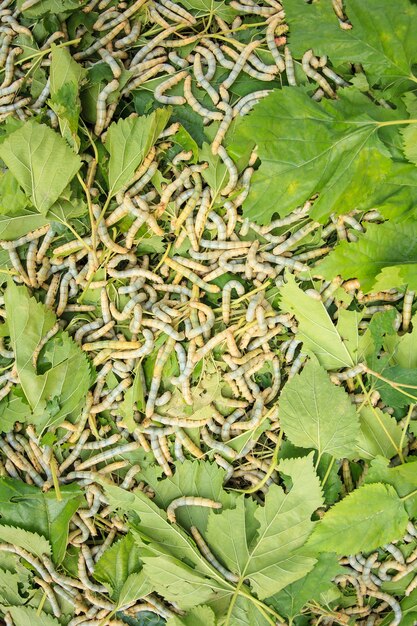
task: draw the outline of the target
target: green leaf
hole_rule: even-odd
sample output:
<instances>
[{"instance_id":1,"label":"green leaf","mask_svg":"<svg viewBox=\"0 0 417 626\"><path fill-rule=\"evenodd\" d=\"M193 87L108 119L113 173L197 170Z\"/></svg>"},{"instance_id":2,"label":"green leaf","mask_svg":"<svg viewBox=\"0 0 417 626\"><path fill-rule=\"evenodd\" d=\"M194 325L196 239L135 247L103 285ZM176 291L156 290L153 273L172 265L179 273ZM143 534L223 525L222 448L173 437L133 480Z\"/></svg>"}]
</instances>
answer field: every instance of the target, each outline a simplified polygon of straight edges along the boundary
<instances>
[{"instance_id":1,"label":"green leaf","mask_svg":"<svg viewBox=\"0 0 417 626\"><path fill-rule=\"evenodd\" d=\"M137 424L134 419L134 414L135 410L141 411L145 408L144 391L142 384L142 378L139 372L136 372L133 383L126 392L123 399L118 408L119 413L123 420L123 425L129 432L133 432L137 428Z\"/></svg>"},{"instance_id":2,"label":"green leaf","mask_svg":"<svg viewBox=\"0 0 417 626\"><path fill-rule=\"evenodd\" d=\"M0 215L0 238L6 241L10 241L25 235L29 232L33 230L49 223L49 220L42 215L26 209L22 209L18 215Z\"/></svg>"},{"instance_id":3,"label":"green leaf","mask_svg":"<svg viewBox=\"0 0 417 626\"><path fill-rule=\"evenodd\" d=\"M379 392L384 403L394 408L400 408L408 406L412 401L417 402L417 390L415 387L417 384L417 369L403 368L397 365L395 366L386 368L381 371L384 377L394 383L400 383L402 387L395 387L384 381L376 378L374 386ZM409 383L410 387L405 386Z\"/></svg>"},{"instance_id":4,"label":"green leaf","mask_svg":"<svg viewBox=\"0 0 417 626\"><path fill-rule=\"evenodd\" d=\"M204 143L200 151L200 162L204 163L205 162L209 164L208 168L202 171L201 175L212 191L213 202L218 197L220 192L225 186L228 180L228 170L218 155L212 155L210 144Z\"/></svg>"},{"instance_id":5,"label":"green leaf","mask_svg":"<svg viewBox=\"0 0 417 626\"><path fill-rule=\"evenodd\" d=\"M60 626L60 621L42 611L39 615L37 610L33 608L20 606L20 607L12 606L8 609L13 619L14 626L31 626Z\"/></svg>"},{"instance_id":6,"label":"green leaf","mask_svg":"<svg viewBox=\"0 0 417 626\"><path fill-rule=\"evenodd\" d=\"M144 572L140 571L141 572L134 572L127 577L120 591L118 599L118 606L122 608L147 595L153 590Z\"/></svg>"},{"instance_id":7,"label":"green leaf","mask_svg":"<svg viewBox=\"0 0 417 626\"><path fill-rule=\"evenodd\" d=\"M34 5L24 11L24 17L35 18L52 14L59 14L68 11L79 11L81 7L85 4L84 0L41 0ZM18 0L17 3L18 8L20 9L24 2L24 0Z\"/></svg>"},{"instance_id":8,"label":"green leaf","mask_svg":"<svg viewBox=\"0 0 417 626\"><path fill-rule=\"evenodd\" d=\"M112 197L131 179L136 169L140 164L159 135L165 127L170 115L169 109L158 109L148 116L122 119L111 124L107 132L105 145L110 155L109 166L109 193Z\"/></svg>"},{"instance_id":9,"label":"green leaf","mask_svg":"<svg viewBox=\"0 0 417 626\"><path fill-rule=\"evenodd\" d=\"M79 97L79 87L85 79L87 71L72 58L68 48L59 48L53 45L51 55L50 81L51 89L51 96L50 105L58 117L61 133L71 146L78 152L80 142L77 135L78 127L78 122L81 109L81 103Z\"/></svg>"},{"instance_id":10,"label":"green leaf","mask_svg":"<svg viewBox=\"0 0 417 626\"><path fill-rule=\"evenodd\" d=\"M371 82L387 86L394 85L404 91L411 86L409 81L416 81L411 69L417 58L417 46L411 25L417 18L417 8L407 0L400 0L395 4L378 0L369 0L365 6L360 0L347 0L345 7L346 12L352 25L352 29L348 31L341 29L330 4L324 0L317 0L307 6L300 0L285 0L284 6L290 29L290 43L293 54L300 58L308 48L313 48L316 55L328 54L334 66L345 62L362 64Z\"/></svg>"},{"instance_id":11,"label":"green leaf","mask_svg":"<svg viewBox=\"0 0 417 626\"><path fill-rule=\"evenodd\" d=\"M417 313L412 318L412 332L399 336L396 334L385 339L385 344L390 353L391 353L394 364L401 366L402 368L413 369L417 368L417 352L415 348L417 340Z\"/></svg>"},{"instance_id":12,"label":"green leaf","mask_svg":"<svg viewBox=\"0 0 417 626\"><path fill-rule=\"evenodd\" d=\"M410 267L411 271L415 273L413 266L417 263L417 223L406 222L398 224L387 221L382 224L369 224L365 233L358 233L358 241L349 243L345 241L340 242L330 254L314 268L314 274L330 280L339 275L344 279L357 278L360 282L362 290L366 293L373 289L377 277L383 268L393 268L400 269ZM390 284L389 287L401 287L408 281L402 278L399 272L399 279Z\"/></svg>"},{"instance_id":13,"label":"green leaf","mask_svg":"<svg viewBox=\"0 0 417 626\"><path fill-rule=\"evenodd\" d=\"M292 443L300 447L317 449L320 457L326 452L337 458L349 456L356 450L356 443L359 433L359 420L354 406L351 402L348 395L342 387L338 387L331 382L325 370L317 363L310 361L304 368L301 373L295 376L284 386L280 400L280 422L285 433Z\"/></svg>"},{"instance_id":14,"label":"green leaf","mask_svg":"<svg viewBox=\"0 0 417 626\"><path fill-rule=\"evenodd\" d=\"M281 289L281 301L280 305L283 311L291 313L296 317L298 324L298 330L297 337L303 341L303 351L315 354L321 365L326 369L336 369L353 366L354 360L337 329L334 325L323 303L313 299L304 293L296 283L292 275L287 275L287 282Z\"/></svg>"},{"instance_id":15,"label":"green leaf","mask_svg":"<svg viewBox=\"0 0 417 626\"><path fill-rule=\"evenodd\" d=\"M81 167L81 160L68 146L64 139L47 126L30 120L21 128L10 135L0 146L0 156L16 178L38 211L44 216Z\"/></svg>"},{"instance_id":16,"label":"green leaf","mask_svg":"<svg viewBox=\"0 0 417 626\"><path fill-rule=\"evenodd\" d=\"M2 569L0 569L0 600L2 604L13 605L19 606L25 604L27 600L22 593L23 588L27 592L27 577L29 573L28 570L26 577L21 574Z\"/></svg>"},{"instance_id":17,"label":"green leaf","mask_svg":"<svg viewBox=\"0 0 417 626\"><path fill-rule=\"evenodd\" d=\"M78 87L80 83L85 80L87 73L86 69L84 68L73 59L67 47L59 47L53 44L51 54L50 79L50 91L52 97L59 92L62 87L67 84L70 83Z\"/></svg>"},{"instance_id":18,"label":"green leaf","mask_svg":"<svg viewBox=\"0 0 417 626\"><path fill-rule=\"evenodd\" d=\"M412 163L417 164L417 124L409 124L400 130L403 137L404 152L407 159ZM404 97L404 101L411 118L416 118L417 114L417 99L413 93L407 93Z\"/></svg>"},{"instance_id":19,"label":"green leaf","mask_svg":"<svg viewBox=\"0 0 417 626\"><path fill-rule=\"evenodd\" d=\"M83 499L82 492L76 485L60 485L62 500L58 500L54 489L45 493L36 487L11 478L0 478L0 519L2 524L19 527L32 533L36 533L48 539L52 547L53 558L56 563L60 563L64 557L67 545L69 522L73 515L80 505Z\"/></svg>"},{"instance_id":20,"label":"green leaf","mask_svg":"<svg viewBox=\"0 0 417 626\"><path fill-rule=\"evenodd\" d=\"M402 429L397 423L394 417L385 412L381 411L378 407L372 408L368 406L363 406L360 412L360 432L356 446L359 458L367 460L372 459L379 455L381 455L389 459L398 454L402 433Z\"/></svg>"},{"instance_id":21,"label":"green leaf","mask_svg":"<svg viewBox=\"0 0 417 626\"><path fill-rule=\"evenodd\" d=\"M206 606L200 606L192 609L184 616L175 616L168 619L166 626L216 626L217 622L214 613L210 607Z\"/></svg>"},{"instance_id":22,"label":"green leaf","mask_svg":"<svg viewBox=\"0 0 417 626\"><path fill-rule=\"evenodd\" d=\"M252 504L246 512L247 502L242 495L238 500L236 508L224 511L219 515L210 514L206 536L209 545L216 546L216 555L233 573L238 573L241 579L249 579L252 588L261 600L272 595L289 584L299 579L314 566L314 561L301 555L300 550L313 529L314 524L311 520L311 514L323 503L320 483L313 467L312 453L308 457L283 460L278 467L279 471L291 478L292 486L288 493L276 485L271 486L266 496L264 507L257 507L254 512Z\"/></svg>"},{"instance_id":23,"label":"green leaf","mask_svg":"<svg viewBox=\"0 0 417 626\"><path fill-rule=\"evenodd\" d=\"M388 173L391 165L387 150L377 134L378 121L382 116L380 110L365 97L353 90L342 90L338 100L315 102L300 88L283 87L263 99L239 126L237 134L242 134L248 140L256 138L261 165L252 178L250 192L243 206L244 216L261 224L267 224L275 212L285 215L318 193L310 214L313 219L324 220L333 212L348 212L356 207Z\"/></svg>"},{"instance_id":24,"label":"green leaf","mask_svg":"<svg viewBox=\"0 0 417 626\"><path fill-rule=\"evenodd\" d=\"M269 599L280 614L282 614L291 619L298 615L306 603L313 600L320 602L320 595L335 587L331 580L339 574L343 574L346 571L339 565L338 560L335 554L320 554L312 570L303 578L289 585L276 595Z\"/></svg>"},{"instance_id":25,"label":"green leaf","mask_svg":"<svg viewBox=\"0 0 417 626\"><path fill-rule=\"evenodd\" d=\"M0 401L0 432L4 432L7 433L12 431L15 423L18 421L24 423L26 420L28 412L28 406L16 392L18 388L14 388L7 396Z\"/></svg>"},{"instance_id":26,"label":"green leaf","mask_svg":"<svg viewBox=\"0 0 417 626\"><path fill-rule=\"evenodd\" d=\"M36 533L30 532L21 528L12 526L0 525L0 541L3 542L12 544L22 548L28 552L33 554L41 558L43 554L49 556L51 553L51 547L48 541L42 536Z\"/></svg>"},{"instance_id":27,"label":"green leaf","mask_svg":"<svg viewBox=\"0 0 417 626\"><path fill-rule=\"evenodd\" d=\"M306 546L312 553L323 552L335 552L339 554L353 554L363 551L368 552L403 536L408 521L408 517L403 504L394 488L389 485L377 483L365 485L357 489L332 507L317 524Z\"/></svg>"},{"instance_id":28,"label":"green leaf","mask_svg":"<svg viewBox=\"0 0 417 626\"><path fill-rule=\"evenodd\" d=\"M140 570L141 566L139 558L139 550L132 534L129 533L105 551L97 563L94 570L94 578L106 585L113 600L118 601L122 590L126 582L130 575L136 573Z\"/></svg>"},{"instance_id":29,"label":"green leaf","mask_svg":"<svg viewBox=\"0 0 417 626\"><path fill-rule=\"evenodd\" d=\"M221 502L224 508L232 506L233 498L224 491L223 484L225 473L217 464L206 461L191 461L187 460L182 463L177 463L175 474L160 481L160 467L151 466L141 471L140 476L155 492L154 502L161 508L166 509L171 501L182 496L198 496ZM189 529L193 524L203 531L206 527L209 509L202 507L182 507L177 510L177 519L182 527Z\"/></svg>"},{"instance_id":30,"label":"green leaf","mask_svg":"<svg viewBox=\"0 0 417 626\"><path fill-rule=\"evenodd\" d=\"M231 22L238 13L223 1L213 0L180 0L180 4L184 6L187 9L195 10L197 16L216 15L227 22Z\"/></svg>"},{"instance_id":31,"label":"green leaf","mask_svg":"<svg viewBox=\"0 0 417 626\"><path fill-rule=\"evenodd\" d=\"M27 206L28 204L28 199L20 187L17 180L9 170L0 174L0 215L5 216L20 215Z\"/></svg>"},{"instance_id":32,"label":"green leaf","mask_svg":"<svg viewBox=\"0 0 417 626\"><path fill-rule=\"evenodd\" d=\"M43 374L38 374L32 363L32 356L41 339L55 325L56 317L52 312L30 296L26 287L17 287L11 282L5 292L5 307L10 321L9 328L11 341L15 355L18 377L24 393L32 412L35 425L40 429L52 424L59 424L68 415L74 412L78 414L89 387L90 377L90 370L86 356L69 336L66 332L55 335L45 347L45 354L51 367ZM58 399L59 409L56 414L50 416L47 411L47 403Z\"/></svg>"},{"instance_id":33,"label":"green leaf","mask_svg":"<svg viewBox=\"0 0 417 626\"><path fill-rule=\"evenodd\" d=\"M383 482L394 487L399 496L404 497L417 489L417 462L413 461L394 467L390 468L388 459L378 457L372 461L365 481L367 484ZM417 494L405 500L405 507L411 519L417 517Z\"/></svg>"}]
</instances>

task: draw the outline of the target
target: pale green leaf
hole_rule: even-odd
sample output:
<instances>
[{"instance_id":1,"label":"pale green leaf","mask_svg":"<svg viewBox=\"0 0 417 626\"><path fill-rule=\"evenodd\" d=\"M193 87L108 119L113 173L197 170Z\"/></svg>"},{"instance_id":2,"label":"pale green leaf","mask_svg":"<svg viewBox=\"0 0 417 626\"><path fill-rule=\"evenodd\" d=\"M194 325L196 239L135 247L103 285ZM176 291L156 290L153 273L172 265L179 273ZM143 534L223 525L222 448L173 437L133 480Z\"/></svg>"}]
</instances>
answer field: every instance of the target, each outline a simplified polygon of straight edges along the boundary
<instances>
[{"instance_id":1,"label":"pale green leaf","mask_svg":"<svg viewBox=\"0 0 417 626\"><path fill-rule=\"evenodd\" d=\"M85 79L87 72L85 68L84 68L73 59L67 47L58 47L52 43L50 74L50 86L51 96L56 95L63 86L68 83L72 83L78 87L81 82Z\"/></svg>"},{"instance_id":2,"label":"pale green leaf","mask_svg":"<svg viewBox=\"0 0 417 626\"><path fill-rule=\"evenodd\" d=\"M172 477L167 477L160 481L160 468L156 466L151 466L141 471L140 476L155 492L154 502L162 509L166 509L171 501L182 496L198 496L221 502L224 508L231 508L233 501L233 497L224 491L223 486L225 471L216 464L205 461L194 461L186 460L185 462L176 464L176 470ZM206 527L209 509L202 507L182 507L177 510L176 516L180 525L188 529L193 525L202 530Z\"/></svg>"},{"instance_id":3,"label":"pale green leaf","mask_svg":"<svg viewBox=\"0 0 417 626\"><path fill-rule=\"evenodd\" d=\"M413 272L413 265L417 263L417 223L407 222L398 224L388 221L381 224L369 224L365 233L358 233L358 241L354 242L341 241L327 257L316 266L313 273L330 280L339 275L344 279L357 278L360 282L362 290L366 293L373 290L377 276L383 268L405 268L409 266ZM408 281L402 278L400 273L396 273L397 280L392 281L388 288L401 287Z\"/></svg>"},{"instance_id":4,"label":"pale green leaf","mask_svg":"<svg viewBox=\"0 0 417 626\"><path fill-rule=\"evenodd\" d=\"M90 370L86 356L69 336L65 333L56 334L45 347L45 356L51 367L43 374L38 374L32 363L32 356L40 341L56 322L56 317L51 311L30 297L26 287L17 287L11 281L5 292L5 306L8 313L11 343L15 354L18 377L24 393L33 414L33 419L38 428L42 428L49 424L58 424L70 413L79 411L90 383ZM46 405L54 399L58 399L59 409L52 415L48 415Z\"/></svg>"},{"instance_id":5,"label":"pale green leaf","mask_svg":"<svg viewBox=\"0 0 417 626\"><path fill-rule=\"evenodd\" d=\"M51 547L49 542L42 536L36 533L30 532L21 528L2 524L0 527L0 541L3 542L12 544L22 548L28 552L33 554L41 558L43 554L49 556L51 553Z\"/></svg>"},{"instance_id":6,"label":"pale green leaf","mask_svg":"<svg viewBox=\"0 0 417 626\"><path fill-rule=\"evenodd\" d=\"M318 359L321 365L326 369L339 369L345 367L350 367L354 364L354 360L336 327L334 325L323 303L312 298L305 294L296 283L292 275L287 275L287 282L281 289L281 301L280 305L283 310L294 315L298 323L298 330L297 337L303 341L303 351L312 352Z\"/></svg>"},{"instance_id":7,"label":"pale green leaf","mask_svg":"<svg viewBox=\"0 0 417 626\"><path fill-rule=\"evenodd\" d=\"M335 552L339 554L353 554L363 551L367 552L398 539L403 536L408 520L408 516L402 502L392 486L379 483L361 486L331 508L317 524L306 546L312 553L323 552Z\"/></svg>"},{"instance_id":8,"label":"pale green leaf","mask_svg":"<svg viewBox=\"0 0 417 626\"><path fill-rule=\"evenodd\" d=\"M67 547L68 533L70 519L81 504L83 499L81 490L76 485L61 485L61 500L58 500L54 490L43 493L39 488L11 478L0 478L0 507L2 523L12 526L17 526L30 532L47 538L52 547L53 560L57 563L62 561Z\"/></svg>"},{"instance_id":9,"label":"pale green leaf","mask_svg":"<svg viewBox=\"0 0 417 626\"><path fill-rule=\"evenodd\" d=\"M175 616L168 619L166 626L216 626L217 622L214 613L210 607L204 605L190 609L192 610L184 616Z\"/></svg>"},{"instance_id":10,"label":"pale green leaf","mask_svg":"<svg viewBox=\"0 0 417 626\"><path fill-rule=\"evenodd\" d=\"M230 570L239 574L242 579L248 579L254 591L262 599L272 595L301 577L313 567L315 561L300 554L302 547L312 531L314 524L311 520L312 513L323 503L320 483L313 467L312 453L308 457L284 460L279 465L278 470L291 478L292 487L287 493L280 487L272 484L265 498L265 506L256 508L247 519L243 519L247 514L242 504L237 508L224 511L218 515L210 514L206 536L209 545L216 546L216 555ZM231 541L231 535L241 535L245 528L250 530L246 537L247 547L242 547L242 539L238 536ZM258 526L255 531L254 520ZM254 522L249 519L253 514Z\"/></svg>"},{"instance_id":11,"label":"pale green leaf","mask_svg":"<svg viewBox=\"0 0 417 626\"><path fill-rule=\"evenodd\" d=\"M306 603L313 600L320 602L320 596L334 587L333 578L339 574L343 574L345 571L343 567L339 565L338 560L335 554L319 554L316 563L313 568L306 576L284 588L283 590L268 600L278 610L280 614L284 615L291 619L298 615Z\"/></svg>"},{"instance_id":12,"label":"pale green leaf","mask_svg":"<svg viewBox=\"0 0 417 626\"><path fill-rule=\"evenodd\" d=\"M356 441L359 434L359 420L355 408L344 389L333 384L330 380L325 370L317 363L310 361L303 369L301 373L296 375L285 385L281 394L280 405L280 423L290 441L297 446L316 449L321 457L325 452L337 458L341 458L351 455L356 449Z\"/></svg>"},{"instance_id":13,"label":"pale green leaf","mask_svg":"<svg viewBox=\"0 0 417 626\"><path fill-rule=\"evenodd\" d=\"M365 479L365 483L373 483L382 482L392 486L401 497L405 497L417 489L417 461L410 461L395 467L389 467L389 460L380 456L374 459L371 464L369 471ZM411 519L417 517L417 494L405 499L405 507Z\"/></svg>"},{"instance_id":14,"label":"pale green leaf","mask_svg":"<svg viewBox=\"0 0 417 626\"><path fill-rule=\"evenodd\" d=\"M118 605L121 609L125 606L149 594L152 590L149 580L143 571L138 572L134 572L127 577L120 591L118 599Z\"/></svg>"},{"instance_id":15,"label":"pale green leaf","mask_svg":"<svg viewBox=\"0 0 417 626\"><path fill-rule=\"evenodd\" d=\"M0 216L6 216L21 215L23 210L28 206L28 199L20 187L17 180L9 170L0 173Z\"/></svg>"},{"instance_id":16,"label":"pale green leaf","mask_svg":"<svg viewBox=\"0 0 417 626\"><path fill-rule=\"evenodd\" d=\"M390 336L385 339L385 344L391 353L394 364L398 365L404 368L412 369L417 368L417 352L415 348L417 344L417 313L412 318L412 331L401 336L396 334Z\"/></svg>"},{"instance_id":17,"label":"pale green leaf","mask_svg":"<svg viewBox=\"0 0 417 626\"><path fill-rule=\"evenodd\" d=\"M319 193L309 214L314 219L325 220L331 213L346 212L355 208L384 178L392 167L387 149L377 135L378 120L385 117L395 117L396 113L381 113L381 108L370 103L369 99L353 90L339 91L339 99L330 101L326 99L319 103L312 100L304 90L284 87L264 98L238 127L237 136L243 135L248 141L256 138L261 165L252 178L249 194L243 206L244 216L261 224L267 224L274 213L285 215Z\"/></svg>"},{"instance_id":18,"label":"pale green leaf","mask_svg":"<svg viewBox=\"0 0 417 626\"><path fill-rule=\"evenodd\" d=\"M62 192L81 167L81 160L68 146L64 139L46 125L30 120L21 128L12 133L0 146L0 156L16 178L39 212L45 215L48 210L58 198Z\"/></svg>"},{"instance_id":19,"label":"pale green leaf","mask_svg":"<svg viewBox=\"0 0 417 626\"><path fill-rule=\"evenodd\" d=\"M49 223L49 219L38 213L26 209L21 211L16 215L0 215L0 238L6 241L10 241L25 235L29 232L45 225Z\"/></svg>"},{"instance_id":20,"label":"pale green leaf","mask_svg":"<svg viewBox=\"0 0 417 626\"><path fill-rule=\"evenodd\" d=\"M385 412L381 411L378 407L372 408L368 406L363 406L360 412L360 433L356 445L358 456L363 459L369 460L381 455L389 459L398 454L402 431L395 418Z\"/></svg>"},{"instance_id":21,"label":"pale green leaf","mask_svg":"<svg viewBox=\"0 0 417 626\"><path fill-rule=\"evenodd\" d=\"M122 590L126 582L130 575L139 571L141 567L139 556L139 550L132 534L130 532L105 551L97 563L94 570L94 578L106 585L113 600L118 601Z\"/></svg>"},{"instance_id":22,"label":"pale green leaf","mask_svg":"<svg viewBox=\"0 0 417 626\"><path fill-rule=\"evenodd\" d=\"M13 606L8 608L13 620L15 626L37 626L60 626L60 622L55 618L42 611L39 615L36 609L29 607L19 607Z\"/></svg>"},{"instance_id":23,"label":"pale green leaf","mask_svg":"<svg viewBox=\"0 0 417 626\"><path fill-rule=\"evenodd\" d=\"M168 121L170 113L169 109L158 109L148 116L122 119L111 124L108 129L105 144L110 156L108 168L109 174L109 195L115 195L123 186L127 184Z\"/></svg>"},{"instance_id":24,"label":"pale green leaf","mask_svg":"<svg viewBox=\"0 0 417 626\"><path fill-rule=\"evenodd\" d=\"M217 155L213 155L209 144L204 143L200 151L200 162L209 164L208 168L202 171L201 175L210 188L212 193L213 200L217 199L221 190L226 186L228 179L228 171L221 158Z\"/></svg>"},{"instance_id":25,"label":"pale green leaf","mask_svg":"<svg viewBox=\"0 0 417 626\"><path fill-rule=\"evenodd\" d=\"M2 569L0 569L0 602L3 604L20 606L19 605L26 604L27 598L23 597L22 590L22 586L27 593L27 578L18 573L13 572Z\"/></svg>"},{"instance_id":26,"label":"pale green leaf","mask_svg":"<svg viewBox=\"0 0 417 626\"><path fill-rule=\"evenodd\" d=\"M331 4L324 0L318 0L306 6L303 0L285 0L284 7L290 27L290 40L292 53L300 58L307 49L313 48L316 55L327 54L335 65L354 62L362 64L370 81L404 90L411 86L410 81L415 81L411 68L417 59L417 47L412 26L417 18L417 8L407 0L399 0L395 3L370 0L365 5L359 0L347 0L344 8L353 28L349 30L341 29Z\"/></svg>"}]
</instances>

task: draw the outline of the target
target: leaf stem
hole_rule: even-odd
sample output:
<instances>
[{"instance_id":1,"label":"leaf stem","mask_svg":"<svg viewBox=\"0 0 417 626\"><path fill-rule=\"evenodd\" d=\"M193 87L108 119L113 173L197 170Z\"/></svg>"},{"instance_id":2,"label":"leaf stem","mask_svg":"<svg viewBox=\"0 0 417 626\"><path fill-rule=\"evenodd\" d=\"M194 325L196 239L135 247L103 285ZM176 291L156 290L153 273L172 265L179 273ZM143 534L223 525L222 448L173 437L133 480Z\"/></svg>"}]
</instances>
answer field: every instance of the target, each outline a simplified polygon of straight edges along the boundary
<instances>
[{"instance_id":1,"label":"leaf stem","mask_svg":"<svg viewBox=\"0 0 417 626\"><path fill-rule=\"evenodd\" d=\"M405 423L403 428L402 433L399 444L400 451L400 458L402 463L406 463L402 453L402 450L404 446L405 439L410 422L412 413L415 405L411 404L408 411Z\"/></svg>"},{"instance_id":2,"label":"leaf stem","mask_svg":"<svg viewBox=\"0 0 417 626\"><path fill-rule=\"evenodd\" d=\"M369 391L366 388L360 375L358 374L357 379L361 387L363 392L365 395L369 406L380 426L389 440L391 444L396 451L399 456L401 451L397 446L394 440L389 432L383 423L375 408L372 404Z\"/></svg>"},{"instance_id":3,"label":"leaf stem","mask_svg":"<svg viewBox=\"0 0 417 626\"><path fill-rule=\"evenodd\" d=\"M52 476L55 492L57 501L62 501L62 495L60 489L60 487L57 474L57 469L56 460L53 454L50 460L50 468Z\"/></svg>"},{"instance_id":4,"label":"leaf stem","mask_svg":"<svg viewBox=\"0 0 417 626\"><path fill-rule=\"evenodd\" d=\"M401 501L405 501L410 498L416 495L417 495L417 489L414 490L405 496L401 497L400 499Z\"/></svg>"},{"instance_id":5,"label":"leaf stem","mask_svg":"<svg viewBox=\"0 0 417 626\"><path fill-rule=\"evenodd\" d=\"M322 482L322 487L324 487L330 475L330 473L336 460L334 456L333 456L326 471L325 475Z\"/></svg>"},{"instance_id":6,"label":"leaf stem","mask_svg":"<svg viewBox=\"0 0 417 626\"><path fill-rule=\"evenodd\" d=\"M272 475L277 465L278 461L278 457L279 451L283 436L283 430L281 429L279 433L278 438L271 462L267 472L260 482L248 489L244 490L237 490L243 493L250 494L254 493L263 487Z\"/></svg>"},{"instance_id":7,"label":"leaf stem","mask_svg":"<svg viewBox=\"0 0 417 626\"><path fill-rule=\"evenodd\" d=\"M396 120L387 121L383 122L379 122L377 123L378 127L391 126L395 125L412 124L416 123L417 125L417 119L411 118L410 119Z\"/></svg>"}]
</instances>

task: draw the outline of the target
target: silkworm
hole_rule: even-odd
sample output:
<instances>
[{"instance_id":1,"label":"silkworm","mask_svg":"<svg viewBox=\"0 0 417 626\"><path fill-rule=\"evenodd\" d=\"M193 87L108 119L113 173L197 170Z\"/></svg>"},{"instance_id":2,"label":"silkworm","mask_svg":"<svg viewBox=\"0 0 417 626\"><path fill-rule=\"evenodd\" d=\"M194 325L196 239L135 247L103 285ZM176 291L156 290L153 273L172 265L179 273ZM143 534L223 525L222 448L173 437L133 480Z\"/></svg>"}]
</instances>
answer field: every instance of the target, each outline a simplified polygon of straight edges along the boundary
<instances>
[{"instance_id":1,"label":"silkworm","mask_svg":"<svg viewBox=\"0 0 417 626\"><path fill-rule=\"evenodd\" d=\"M91 56L101 48L105 48L107 44L111 42L124 28L124 21L118 24L104 36L96 41L91 46L84 50L74 54L74 59L78 61L83 60Z\"/></svg>"},{"instance_id":2,"label":"silkworm","mask_svg":"<svg viewBox=\"0 0 417 626\"><path fill-rule=\"evenodd\" d=\"M303 70L306 75L317 83L325 93L331 97L335 97L335 93L326 79L322 76L315 70L310 66L310 61L313 56L312 50L308 50L303 56L302 61L302 66Z\"/></svg>"},{"instance_id":3,"label":"silkworm","mask_svg":"<svg viewBox=\"0 0 417 626\"><path fill-rule=\"evenodd\" d=\"M222 504L213 500L207 498L190 496L182 496L172 501L167 508L167 512L166 510L168 520L172 523L176 523L176 509L183 506L194 506L205 507L214 509L218 509L222 508Z\"/></svg>"},{"instance_id":4,"label":"silkworm","mask_svg":"<svg viewBox=\"0 0 417 626\"><path fill-rule=\"evenodd\" d=\"M224 578L230 582L235 583L239 582L239 577L231 572L222 565L215 556L212 552L207 544L201 534L195 526L192 526L190 529L192 535L199 549L202 554L206 559Z\"/></svg>"},{"instance_id":5,"label":"silkworm","mask_svg":"<svg viewBox=\"0 0 417 626\"><path fill-rule=\"evenodd\" d=\"M115 77L109 84L105 86L99 94L97 98L96 121L94 131L97 136L101 134L105 128L106 116L106 104L108 96L112 93L118 90L119 86L119 81Z\"/></svg>"},{"instance_id":6,"label":"silkworm","mask_svg":"<svg viewBox=\"0 0 417 626\"><path fill-rule=\"evenodd\" d=\"M194 73L197 83L201 88L205 90L211 99L214 105L218 104L220 99L220 95L210 83L207 77L204 75L201 62L201 55L198 51L194 57L194 61L193 65Z\"/></svg>"},{"instance_id":7,"label":"silkworm","mask_svg":"<svg viewBox=\"0 0 417 626\"><path fill-rule=\"evenodd\" d=\"M231 87L242 70L246 62L254 50L259 46L261 42L256 40L246 46L239 55L237 60L228 77L224 80L222 84L223 88L228 89Z\"/></svg>"},{"instance_id":8,"label":"silkworm","mask_svg":"<svg viewBox=\"0 0 417 626\"><path fill-rule=\"evenodd\" d=\"M43 348L51 338L55 336L60 329L59 322L56 322L50 330L43 336L34 350L32 357L32 364L36 371L37 365L37 360L40 353Z\"/></svg>"},{"instance_id":9,"label":"silkworm","mask_svg":"<svg viewBox=\"0 0 417 626\"><path fill-rule=\"evenodd\" d=\"M223 120L223 115L219 112L215 112L210 110L206 108L201 104L198 101L193 94L191 88L191 76L187 75L184 81L184 95L187 102L195 112L199 114L201 117L206 118L212 120Z\"/></svg>"},{"instance_id":10,"label":"silkworm","mask_svg":"<svg viewBox=\"0 0 417 626\"><path fill-rule=\"evenodd\" d=\"M164 104L181 105L186 103L186 99L182 96L165 96L164 92L173 87L183 80L188 74L188 72L184 70L174 75L162 83L158 85L155 89L154 94L155 99Z\"/></svg>"}]
</instances>

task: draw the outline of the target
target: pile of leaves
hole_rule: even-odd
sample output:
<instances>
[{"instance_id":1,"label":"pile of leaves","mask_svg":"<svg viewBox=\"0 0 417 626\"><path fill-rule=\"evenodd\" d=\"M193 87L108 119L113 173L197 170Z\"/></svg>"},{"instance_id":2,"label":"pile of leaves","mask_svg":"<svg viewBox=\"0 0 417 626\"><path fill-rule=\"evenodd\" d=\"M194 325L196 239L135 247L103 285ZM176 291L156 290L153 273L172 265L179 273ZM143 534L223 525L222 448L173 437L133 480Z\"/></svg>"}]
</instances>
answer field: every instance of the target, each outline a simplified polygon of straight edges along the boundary
<instances>
[{"instance_id":1,"label":"pile of leaves","mask_svg":"<svg viewBox=\"0 0 417 626\"><path fill-rule=\"evenodd\" d=\"M259 626L319 624L409 626L417 623L417 307L415 303L417 248L417 96L416 4L412 1L298 0L135 0L5 0L0 7L0 616L4 626Z\"/></svg>"}]
</instances>

